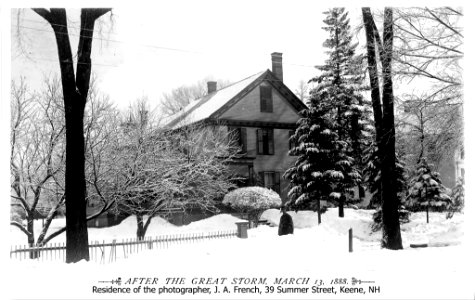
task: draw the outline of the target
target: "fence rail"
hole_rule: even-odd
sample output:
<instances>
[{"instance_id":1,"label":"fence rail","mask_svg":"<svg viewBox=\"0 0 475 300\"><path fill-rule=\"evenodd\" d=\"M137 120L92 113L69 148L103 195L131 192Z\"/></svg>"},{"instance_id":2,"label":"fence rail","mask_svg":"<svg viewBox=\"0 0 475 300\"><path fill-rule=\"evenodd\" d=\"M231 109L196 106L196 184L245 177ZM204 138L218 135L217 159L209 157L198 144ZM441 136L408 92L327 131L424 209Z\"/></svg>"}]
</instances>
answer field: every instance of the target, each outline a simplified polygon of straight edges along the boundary
<instances>
[{"instance_id":1,"label":"fence rail","mask_svg":"<svg viewBox=\"0 0 475 300\"><path fill-rule=\"evenodd\" d=\"M200 233L186 233L180 234L164 235L153 237L147 237L143 239L134 238L118 241L114 240L106 242L106 241L99 242L99 241L90 242L89 247L90 261L101 263L109 263L114 262L118 259L125 259L134 254L145 250L160 249L166 249L175 244L181 244L185 243L190 244L200 242L206 240L231 238L239 236L237 230L229 230L227 231L220 231ZM10 252L10 258L20 260L31 259L41 261L65 261L66 255L66 247L65 243L56 243L52 244L47 244L43 246L37 246L31 247L27 245L12 246Z\"/></svg>"}]
</instances>

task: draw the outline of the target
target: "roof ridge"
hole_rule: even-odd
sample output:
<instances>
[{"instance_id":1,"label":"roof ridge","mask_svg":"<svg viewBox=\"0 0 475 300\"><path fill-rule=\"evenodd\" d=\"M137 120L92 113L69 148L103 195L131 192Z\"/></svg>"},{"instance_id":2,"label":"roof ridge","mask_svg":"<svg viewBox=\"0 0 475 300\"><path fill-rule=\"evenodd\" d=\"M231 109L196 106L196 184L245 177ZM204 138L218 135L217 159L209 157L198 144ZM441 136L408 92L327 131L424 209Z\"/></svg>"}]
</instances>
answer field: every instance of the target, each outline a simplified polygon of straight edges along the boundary
<instances>
[{"instance_id":1,"label":"roof ridge","mask_svg":"<svg viewBox=\"0 0 475 300\"><path fill-rule=\"evenodd\" d=\"M189 107L188 111L180 111L175 114L171 117L171 121L167 124L172 127L182 120L183 120L193 113L195 111L204 105L209 101L218 95L218 93L223 91L227 89L237 85L251 79L251 78L256 77L254 80L261 77L265 73L270 70L268 69L266 70L257 72L240 80L230 84L215 91L209 94L204 95L197 99L191 101L185 108Z\"/></svg>"},{"instance_id":2,"label":"roof ridge","mask_svg":"<svg viewBox=\"0 0 475 300\"><path fill-rule=\"evenodd\" d=\"M267 70L263 71L260 71L255 73L240 80L232 83L226 86L222 87L221 88L216 90L215 92L217 92L230 87L248 79L252 77L257 75L257 74L266 72ZM202 96L203 97L196 99L198 100L205 97L207 95ZM206 94L208 95L210 94Z\"/></svg>"}]
</instances>

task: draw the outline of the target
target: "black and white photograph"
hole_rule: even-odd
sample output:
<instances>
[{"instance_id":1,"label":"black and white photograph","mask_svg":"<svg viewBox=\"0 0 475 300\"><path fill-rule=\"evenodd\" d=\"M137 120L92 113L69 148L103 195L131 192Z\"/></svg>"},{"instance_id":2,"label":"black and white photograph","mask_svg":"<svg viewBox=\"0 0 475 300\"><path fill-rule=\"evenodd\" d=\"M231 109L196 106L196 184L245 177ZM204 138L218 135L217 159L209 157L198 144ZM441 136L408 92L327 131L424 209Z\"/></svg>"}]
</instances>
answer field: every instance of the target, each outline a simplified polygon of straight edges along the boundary
<instances>
[{"instance_id":1,"label":"black and white photograph","mask_svg":"<svg viewBox=\"0 0 475 300\"><path fill-rule=\"evenodd\" d=\"M8 299L471 299L475 298L471 188L471 133L470 74L466 54L470 54L470 8L460 3L406 3L289 1L168 0L127 2L12 2L1 5L1 157L3 208L2 294Z\"/></svg>"}]
</instances>

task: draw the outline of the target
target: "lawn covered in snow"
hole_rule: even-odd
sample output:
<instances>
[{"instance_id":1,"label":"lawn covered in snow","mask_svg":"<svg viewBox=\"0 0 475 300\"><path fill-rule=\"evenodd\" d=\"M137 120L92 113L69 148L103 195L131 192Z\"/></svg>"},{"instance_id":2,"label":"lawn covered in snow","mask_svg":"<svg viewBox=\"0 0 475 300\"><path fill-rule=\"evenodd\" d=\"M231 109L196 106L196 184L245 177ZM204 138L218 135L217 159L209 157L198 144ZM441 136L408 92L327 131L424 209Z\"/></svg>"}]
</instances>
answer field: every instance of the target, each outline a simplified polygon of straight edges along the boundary
<instances>
[{"instance_id":1,"label":"lawn covered in snow","mask_svg":"<svg viewBox=\"0 0 475 300\"><path fill-rule=\"evenodd\" d=\"M345 209L345 218L338 218L337 209L329 209L322 217L322 224L317 226L317 214L309 211L291 212L296 230L293 235L277 236L277 226L261 226L249 230L249 239L217 239L198 243L173 245L166 249L156 249L139 253L125 260L119 260L112 264L103 265L85 262L74 264L30 262L11 262L11 286L15 298L61 299L72 298L116 299L121 298L161 299L178 298L223 298L223 294L171 295L142 294L138 295L114 294L91 294L91 287L99 281L110 280L117 277L156 277L163 281L166 277L183 277L188 285L194 277L220 277L233 278L250 277L267 278L270 282L276 277L309 277L323 280L328 287L333 278L354 278L373 282L382 289L380 294L320 294L304 293L286 294L282 293L262 294L226 294L225 298L246 299L266 298L347 299L385 298L390 299L460 299L473 298L473 273L466 258L474 257L463 244L464 237L463 232L464 214L456 214L450 219L446 219L444 213L430 213L430 223L426 224L425 213L411 213L411 222L401 226L404 250L398 251L384 250L379 248L380 232L371 232L373 210ZM177 227L158 217L151 224L147 236L185 232L202 232L235 229L238 218L229 215L221 214L185 226ZM93 228L89 229L90 240L107 240L135 237L135 218L129 217L117 226L101 229ZM262 217L277 225L281 214L277 209L265 211ZM409 244L427 242L434 245L443 243L451 245L444 247L410 248ZM348 228L353 228L354 240L354 253L348 253ZM10 234L14 241L20 237L13 226ZM51 241L60 242L64 234ZM55 220L54 226L60 226L61 220Z\"/></svg>"}]
</instances>

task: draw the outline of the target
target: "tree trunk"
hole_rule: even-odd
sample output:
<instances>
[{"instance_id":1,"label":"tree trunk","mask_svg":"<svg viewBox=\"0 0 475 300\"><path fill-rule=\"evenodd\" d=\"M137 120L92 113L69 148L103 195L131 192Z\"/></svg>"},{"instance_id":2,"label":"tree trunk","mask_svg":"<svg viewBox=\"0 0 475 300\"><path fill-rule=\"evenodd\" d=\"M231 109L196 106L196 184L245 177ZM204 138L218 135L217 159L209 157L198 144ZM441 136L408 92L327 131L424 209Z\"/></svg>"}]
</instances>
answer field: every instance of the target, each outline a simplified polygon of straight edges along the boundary
<instances>
[{"instance_id":1,"label":"tree trunk","mask_svg":"<svg viewBox=\"0 0 475 300\"><path fill-rule=\"evenodd\" d=\"M426 212L426 221L428 225L429 222L429 205L427 205Z\"/></svg>"},{"instance_id":2,"label":"tree trunk","mask_svg":"<svg viewBox=\"0 0 475 300\"><path fill-rule=\"evenodd\" d=\"M27 231L30 233L27 235L28 241L28 243L29 247L33 247L35 246L34 237L34 211L30 214L28 214L27 219ZM29 254L29 258L31 259L35 259L38 257L38 253L36 252L30 251Z\"/></svg>"},{"instance_id":3,"label":"tree trunk","mask_svg":"<svg viewBox=\"0 0 475 300\"><path fill-rule=\"evenodd\" d=\"M143 219L143 215L141 215L137 214L136 216L137 224L137 228L136 235L138 239L139 240L143 240L145 235L145 231Z\"/></svg>"},{"instance_id":4,"label":"tree trunk","mask_svg":"<svg viewBox=\"0 0 475 300\"><path fill-rule=\"evenodd\" d=\"M83 131L83 127L84 105L82 105L83 100L74 92L69 95L73 96L66 108L66 171L65 184L66 212L67 216L66 221L66 262L76 262L82 259L89 260L88 237L86 215L86 199L85 164L84 149L85 145Z\"/></svg>"},{"instance_id":5,"label":"tree trunk","mask_svg":"<svg viewBox=\"0 0 475 300\"><path fill-rule=\"evenodd\" d=\"M424 131L425 131L424 124L423 115L423 111L421 107L419 116L420 126L419 131L420 129L420 147L421 147L419 156L417 160L417 164L419 164L424 156L425 149L424 144L425 140L425 136Z\"/></svg>"},{"instance_id":6,"label":"tree trunk","mask_svg":"<svg viewBox=\"0 0 475 300\"><path fill-rule=\"evenodd\" d=\"M383 154L381 167L382 191L382 247L394 250L403 249L400 228L398 209L398 200L396 186L396 174L395 135L394 112L394 101L392 77L391 70L392 64L393 32L393 13L391 8L386 8L384 12L384 26L383 39L384 55L382 59L383 93L383 130L381 139L382 153Z\"/></svg>"},{"instance_id":7,"label":"tree trunk","mask_svg":"<svg viewBox=\"0 0 475 300\"><path fill-rule=\"evenodd\" d=\"M55 207L51 209L47 217L46 218L46 222L43 226L42 230L37 240L37 245L39 246L43 245L43 242L50 225L53 219L56 215L59 208L64 202L64 197L62 197Z\"/></svg>"},{"instance_id":8,"label":"tree trunk","mask_svg":"<svg viewBox=\"0 0 475 300\"><path fill-rule=\"evenodd\" d=\"M343 193L342 193L339 199L338 210L338 214L340 218L343 218L344 216L344 205L346 198Z\"/></svg>"},{"instance_id":9,"label":"tree trunk","mask_svg":"<svg viewBox=\"0 0 475 300\"><path fill-rule=\"evenodd\" d=\"M398 203L397 192L395 188L395 164L396 160L395 151L394 102L391 68L392 58L393 36L393 28L392 9L386 8L384 13L383 54L381 58L382 62L383 84L383 107L381 107L381 101L377 68L375 43L376 35L373 17L369 8L362 8L363 19L367 41L367 50L368 68L370 80L372 101L376 131L376 140L378 148L378 155L381 165L381 180L382 184L381 188L382 192L381 196L382 206L382 239L381 243L382 247L395 250L402 249L402 243L398 212Z\"/></svg>"},{"instance_id":10,"label":"tree trunk","mask_svg":"<svg viewBox=\"0 0 475 300\"><path fill-rule=\"evenodd\" d=\"M320 198L318 198L317 201L317 207L318 221L319 226L321 223L321 211Z\"/></svg>"},{"instance_id":11,"label":"tree trunk","mask_svg":"<svg viewBox=\"0 0 475 300\"><path fill-rule=\"evenodd\" d=\"M91 70L91 52L95 21L111 9L81 9L81 28L77 54L78 60L75 77L72 54L68 31L66 11L60 8L47 10L43 9L32 9L42 17L52 26L55 36L60 67L65 111L66 135L66 161L65 188L66 210L66 263L77 262L83 259L89 261L89 252L86 210L86 186L84 164L85 166L85 148L83 120L85 106L88 94Z\"/></svg>"}]
</instances>

